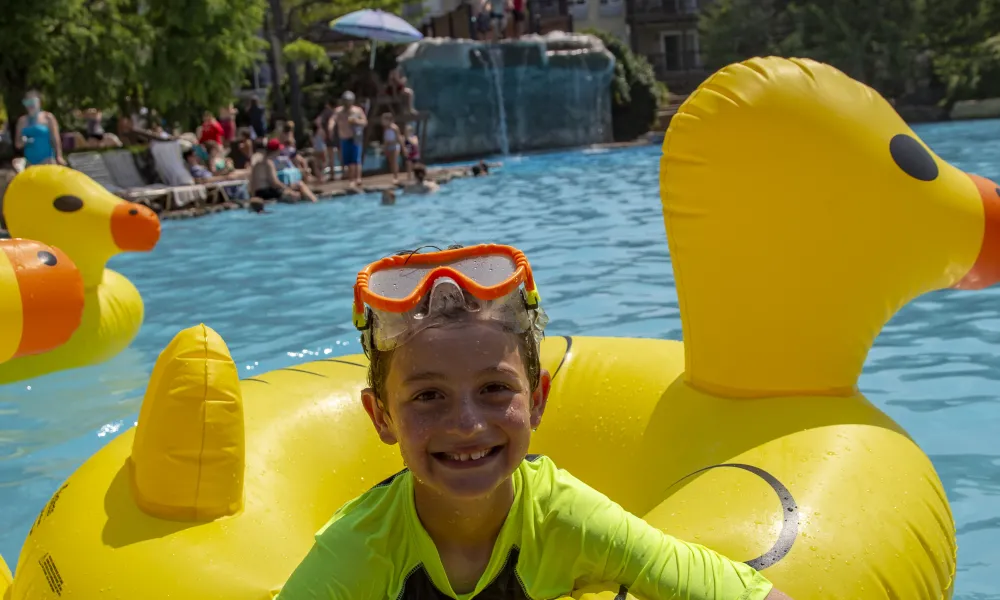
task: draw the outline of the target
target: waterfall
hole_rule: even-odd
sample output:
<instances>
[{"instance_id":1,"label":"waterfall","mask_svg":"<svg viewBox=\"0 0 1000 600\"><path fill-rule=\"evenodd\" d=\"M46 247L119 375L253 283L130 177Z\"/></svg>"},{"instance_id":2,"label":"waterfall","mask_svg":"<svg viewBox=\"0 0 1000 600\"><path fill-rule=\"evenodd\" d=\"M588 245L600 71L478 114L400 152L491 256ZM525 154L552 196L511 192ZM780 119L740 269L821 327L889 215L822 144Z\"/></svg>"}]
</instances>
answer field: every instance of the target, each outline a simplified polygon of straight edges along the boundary
<instances>
[{"instance_id":1,"label":"waterfall","mask_svg":"<svg viewBox=\"0 0 1000 600\"><path fill-rule=\"evenodd\" d=\"M489 68L491 72L494 86L498 111L498 116L497 137L501 152L504 156L508 156L510 151L505 105L503 91L503 55L501 47L492 47L488 50L491 58Z\"/></svg>"}]
</instances>

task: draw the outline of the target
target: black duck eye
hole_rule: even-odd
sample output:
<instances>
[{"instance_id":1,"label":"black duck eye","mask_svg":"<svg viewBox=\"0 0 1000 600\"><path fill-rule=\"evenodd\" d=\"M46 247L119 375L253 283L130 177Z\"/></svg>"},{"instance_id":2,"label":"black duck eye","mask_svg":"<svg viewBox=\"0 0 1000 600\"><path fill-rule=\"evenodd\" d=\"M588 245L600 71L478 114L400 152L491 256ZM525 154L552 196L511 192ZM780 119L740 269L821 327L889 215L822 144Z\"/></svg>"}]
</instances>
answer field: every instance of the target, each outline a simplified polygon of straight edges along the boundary
<instances>
[{"instance_id":1,"label":"black duck eye","mask_svg":"<svg viewBox=\"0 0 1000 600\"><path fill-rule=\"evenodd\" d=\"M39 251L37 254L38 259L44 264L51 267L57 265L58 261L55 255L47 251Z\"/></svg>"},{"instance_id":2,"label":"black duck eye","mask_svg":"<svg viewBox=\"0 0 1000 600\"><path fill-rule=\"evenodd\" d=\"M898 134L892 138L889 145L890 153L894 161L901 170L910 176L918 180L927 182L935 180L940 172L934 159L924 146L910 135Z\"/></svg>"},{"instance_id":3,"label":"black duck eye","mask_svg":"<svg viewBox=\"0 0 1000 600\"><path fill-rule=\"evenodd\" d=\"M78 197L70 195L64 195L56 198L53 203L55 209L61 212L74 212L83 208L83 201Z\"/></svg>"}]
</instances>

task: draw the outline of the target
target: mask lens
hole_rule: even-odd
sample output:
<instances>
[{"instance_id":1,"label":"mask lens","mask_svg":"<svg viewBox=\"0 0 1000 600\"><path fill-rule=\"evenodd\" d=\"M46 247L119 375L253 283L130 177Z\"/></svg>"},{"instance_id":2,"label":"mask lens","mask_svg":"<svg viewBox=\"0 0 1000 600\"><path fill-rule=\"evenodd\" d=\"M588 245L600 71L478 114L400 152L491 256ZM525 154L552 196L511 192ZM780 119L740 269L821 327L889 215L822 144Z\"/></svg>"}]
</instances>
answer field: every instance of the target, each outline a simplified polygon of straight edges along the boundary
<instances>
[{"instance_id":1,"label":"mask lens","mask_svg":"<svg viewBox=\"0 0 1000 600\"><path fill-rule=\"evenodd\" d=\"M368 288L373 294L390 299L403 299L414 291L426 275L436 268L444 266L452 268L484 287L495 286L509 279L516 272L516 265L510 257L503 255L489 255L485 256L472 257L431 265L406 265L379 270L372 273L368 282Z\"/></svg>"}]
</instances>

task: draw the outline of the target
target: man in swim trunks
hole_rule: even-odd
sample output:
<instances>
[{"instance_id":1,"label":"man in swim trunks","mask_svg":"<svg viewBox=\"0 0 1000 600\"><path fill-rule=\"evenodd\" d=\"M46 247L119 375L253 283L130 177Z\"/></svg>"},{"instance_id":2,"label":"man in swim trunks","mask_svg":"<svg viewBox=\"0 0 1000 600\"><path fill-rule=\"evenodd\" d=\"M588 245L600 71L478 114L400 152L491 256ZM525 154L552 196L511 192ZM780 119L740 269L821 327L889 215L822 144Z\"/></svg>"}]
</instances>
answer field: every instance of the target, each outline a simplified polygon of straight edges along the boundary
<instances>
[{"instance_id":1,"label":"man in swim trunks","mask_svg":"<svg viewBox=\"0 0 1000 600\"><path fill-rule=\"evenodd\" d=\"M525 256L507 246L484 245L425 253L407 252L372 264L360 273L354 291L354 325L361 330L362 346L369 359L369 388L362 391L362 402L377 434L385 444L398 444L406 468L340 508L317 535L315 545L281 589L279 600L547 600L571 593L583 582L614 584L648 600L788 600L765 577L746 564L734 562L706 548L675 539L628 512L542 456L526 455L533 429L541 425L552 377L539 364L539 342L547 321Z\"/></svg>"},{"instance_id":2,"label":"man in swim trunks","mask_svg":"<svg viewBox=\"0 0 1000 600\"><path fill-rule=\"evenodd\" d=\"M341 96L341 104L336 110L333 117L340 144L341 162L345 171L344 176L352 186L360 186L362 177L361 162L365 128L368 123L367 118L361 107L356 105L356 99L353 92L347 91Z\"/></svg>"}]
</instances>

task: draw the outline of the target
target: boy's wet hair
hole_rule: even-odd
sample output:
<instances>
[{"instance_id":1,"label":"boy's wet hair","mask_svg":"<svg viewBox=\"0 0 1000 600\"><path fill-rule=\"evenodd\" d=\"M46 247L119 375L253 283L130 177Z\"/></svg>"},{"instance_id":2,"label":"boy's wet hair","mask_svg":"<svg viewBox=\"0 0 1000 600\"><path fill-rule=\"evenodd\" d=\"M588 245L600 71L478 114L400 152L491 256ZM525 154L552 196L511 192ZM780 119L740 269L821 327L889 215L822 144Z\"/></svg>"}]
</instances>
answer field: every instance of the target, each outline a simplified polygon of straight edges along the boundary
<instances>
[{"instance_id":1,"label":"boy's wet hair","mask_svg":"<svg viewBox=\"0 0 1000 600\"><path fill-rule=\"evenodd\" d=\"M413 166L413 173L415 178L422 181L426 178L427 171L425 165L418 163Z\"/></svg>"},{"instance_id":2,"label":"boy's wet hair","mask_svg":"<svg viewBox=\"0 0 1000 600\"><path fill-rule=\"evenodd\" d=\"M368 384L385 411L389 410L386 403L387 397L385 388L394 350L379 350L368 343L369 337L362 333L361 342L365 354L369 359ZM531 392L538 388L541 378L540 347L533 330L529 329L522 334L505 329L516 341ZM469 318L470 313L460 307L455 307L440 313L446 323L456 323ZM417 253L419 250L401 251L397 255L408 255ZM460 245L449 246L449 249L460 248Z\"/></svg>"}]
</instances>

